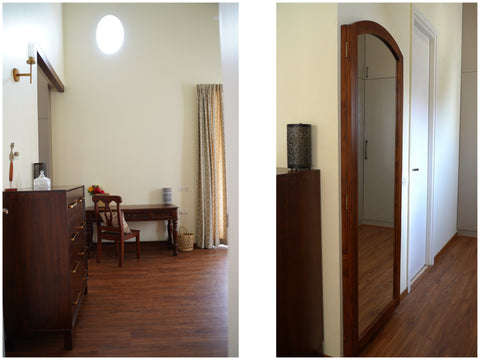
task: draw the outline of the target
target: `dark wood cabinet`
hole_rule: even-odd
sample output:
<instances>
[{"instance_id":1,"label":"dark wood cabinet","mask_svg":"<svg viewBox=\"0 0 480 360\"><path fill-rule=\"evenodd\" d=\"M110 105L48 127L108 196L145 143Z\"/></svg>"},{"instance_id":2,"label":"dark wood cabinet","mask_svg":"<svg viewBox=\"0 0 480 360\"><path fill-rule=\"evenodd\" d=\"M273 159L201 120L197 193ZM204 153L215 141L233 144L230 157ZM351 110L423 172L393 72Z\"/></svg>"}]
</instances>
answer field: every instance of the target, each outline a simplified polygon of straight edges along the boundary
<instances>
[{"instance_id":1,"label":"dark wood cabinet","mask_svg":"<svg viewBox=\"0 0 480 360\"><path fill-rule=\"evenodd\" d=\"M277 356L321 356L323 352L323 313L322 280L321 223L320 212L320 170L306 170L292 171L285 169L277 169L277 285Z\"/></svg>"},{"instance_id":2,"label":"dark wood cabinet","mask_svg":"<svg viewBox=\"0 0 480 360\"><path fill-rule=\"evenodd\" d=\"M6 343L10 347L14 345L13 341L15 337L20 335L44 333L64 335L65 349L72 349L72 332L83 296L87 291L87 283L88 271L85 222L84 186L75 187L55 187L47 191L27 190L3 193L3 311Z\"/></svg>"}]
</instances>

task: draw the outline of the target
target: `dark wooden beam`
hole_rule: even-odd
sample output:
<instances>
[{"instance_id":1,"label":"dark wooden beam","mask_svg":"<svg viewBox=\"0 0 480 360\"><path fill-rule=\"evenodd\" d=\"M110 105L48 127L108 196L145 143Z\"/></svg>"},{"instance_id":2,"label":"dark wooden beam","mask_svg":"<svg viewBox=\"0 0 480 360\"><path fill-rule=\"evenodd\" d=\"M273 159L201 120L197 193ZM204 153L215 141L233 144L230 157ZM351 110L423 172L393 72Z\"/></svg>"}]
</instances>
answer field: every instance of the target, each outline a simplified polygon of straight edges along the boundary
<instances>
[{"instance_id":1,"label":"dark wooden beam","mask_svg":"<svg viewBox=\"0 0 480 360\"><path fill-rule=\"evenodd\" d=\"M50 62L48 60L43 51L37 46L37 59L38 65L42 70L46 76L48 80L50 85L54 87L57 91L63 93L64 91L64 86L59 76L58 76Z\"/></svg>"}]
</instances>

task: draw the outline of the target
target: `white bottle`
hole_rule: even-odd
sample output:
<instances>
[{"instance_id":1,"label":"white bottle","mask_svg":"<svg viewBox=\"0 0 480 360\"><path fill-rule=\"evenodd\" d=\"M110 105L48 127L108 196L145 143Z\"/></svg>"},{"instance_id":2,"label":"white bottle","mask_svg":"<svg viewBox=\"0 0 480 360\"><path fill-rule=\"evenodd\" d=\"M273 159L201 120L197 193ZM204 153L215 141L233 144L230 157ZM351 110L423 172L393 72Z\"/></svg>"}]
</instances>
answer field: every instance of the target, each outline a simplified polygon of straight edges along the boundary
<instances>
[{"instance_id":1,"label":"white bottle","mask_svg":"<svg viewBox=\"0 0 480 360\"><path fill-rule=\"evenodd\" d=\"M44 176L44 171L42 170L40 170L40 175L35 179L34 180L34 190L50 190L51 188L51 180L48 178Z\"/></svg>"}]
</instances>

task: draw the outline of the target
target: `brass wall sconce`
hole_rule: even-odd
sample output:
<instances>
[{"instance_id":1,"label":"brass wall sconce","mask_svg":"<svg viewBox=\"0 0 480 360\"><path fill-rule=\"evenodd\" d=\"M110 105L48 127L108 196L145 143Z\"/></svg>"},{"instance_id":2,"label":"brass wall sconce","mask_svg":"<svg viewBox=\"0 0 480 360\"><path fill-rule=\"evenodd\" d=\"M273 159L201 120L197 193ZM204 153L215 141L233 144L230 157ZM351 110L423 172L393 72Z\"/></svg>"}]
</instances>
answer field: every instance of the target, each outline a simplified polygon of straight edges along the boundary
<instances>
[{"instance_id":1,"label":"brass wall sconce","mask_svg":"<svg viewBox=\"0 0 480 360\"><path fill-rule=\"evenodd\" d=\"M13 77L15 81L15 82L19 82L21 76L29 76L30 78L30 85L32 82L32 65L35 64L34 51L34 44L29 42L28 47L28 58L25 62L30 65L30 72L28 73L20 73L18 69L16 68L13 69Z\"/></svg>"}]
</instances>

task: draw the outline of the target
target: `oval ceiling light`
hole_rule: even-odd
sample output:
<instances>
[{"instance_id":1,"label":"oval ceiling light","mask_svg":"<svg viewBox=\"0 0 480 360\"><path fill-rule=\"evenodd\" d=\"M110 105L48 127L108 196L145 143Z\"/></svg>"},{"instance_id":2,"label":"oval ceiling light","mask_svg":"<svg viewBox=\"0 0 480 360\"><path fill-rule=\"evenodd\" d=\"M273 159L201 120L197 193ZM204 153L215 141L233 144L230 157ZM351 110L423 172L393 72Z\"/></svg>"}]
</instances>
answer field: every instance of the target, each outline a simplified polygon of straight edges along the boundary
<instances>
[{"instance_id":1,"label":"oval ceiling light","mask_svg":"<svg viewBox=\"0 0 480 360\"><path fill-rule=\"evenodd\" d=\"M124 38L124 30L121 21L116 17L112 15L107 15L102 18L99 22L97 26L96 33L96 38L98 47L106 54L112 54L118 51L122 45Z\"/></svg>"}]
</instances>

